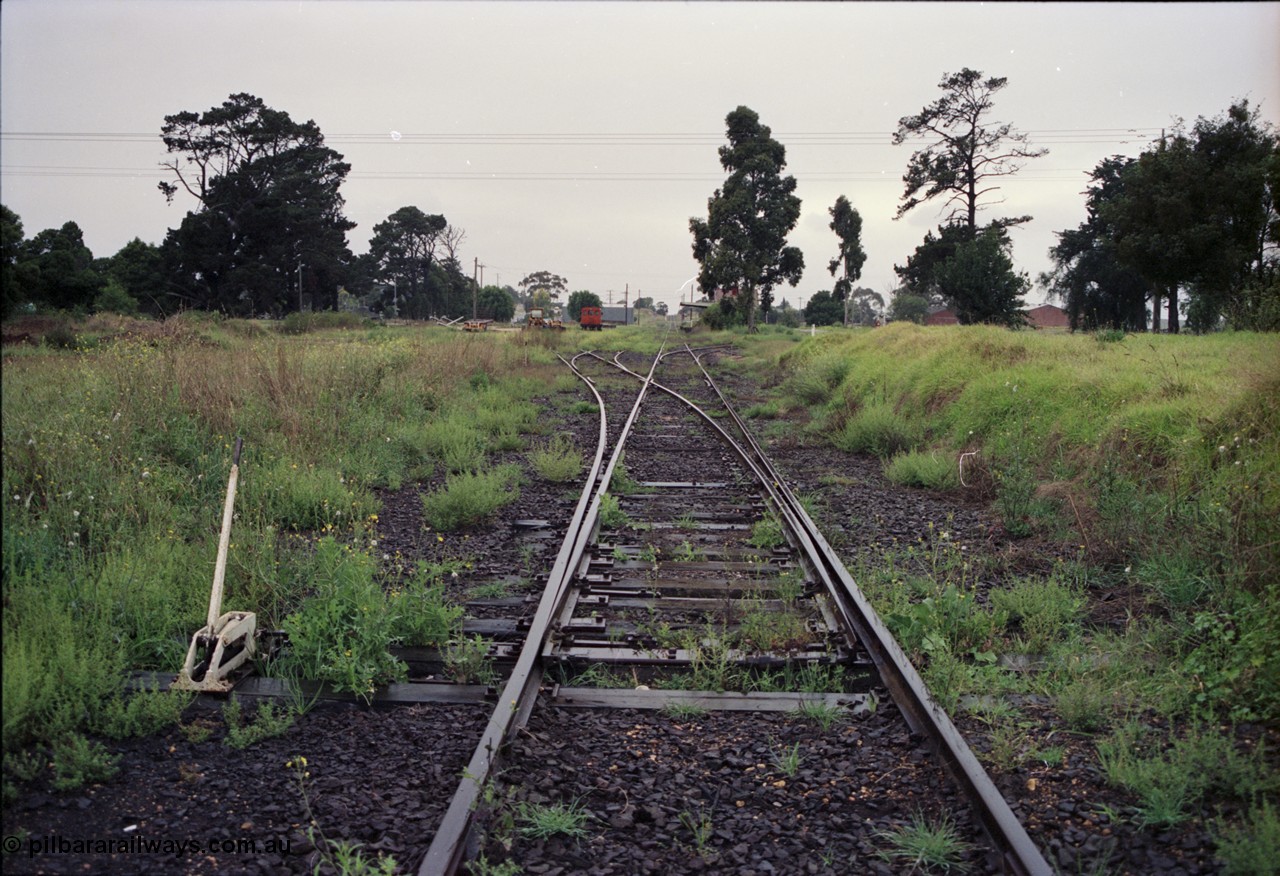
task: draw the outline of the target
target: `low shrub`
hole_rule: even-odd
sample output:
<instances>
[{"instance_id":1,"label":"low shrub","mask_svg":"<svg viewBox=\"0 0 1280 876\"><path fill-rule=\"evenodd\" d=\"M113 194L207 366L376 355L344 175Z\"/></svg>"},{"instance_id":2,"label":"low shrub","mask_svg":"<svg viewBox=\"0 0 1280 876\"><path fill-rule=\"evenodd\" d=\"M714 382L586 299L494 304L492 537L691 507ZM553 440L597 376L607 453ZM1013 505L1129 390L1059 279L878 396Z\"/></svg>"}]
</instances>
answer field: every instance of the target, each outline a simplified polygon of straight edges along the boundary
<instances>
[{"instance_id":1,"label":"low shrub","mask_svg":"<svg viewBox=\"0 0 1280 876\"><path fill-rule=\"evenodd\" d=\"M402 645L414 647L441 647L459 632L465 608L447 602L442 578L444 567L428 567L419 570L403 587L392 590L388 597L392 622L391 636Z\"/></svg>"},{"instance_id":2,"label":"low shrub","mask_svg":"<svg viewBox=\"0 0 1280 876\"><path fill-rule=\"evenodd\" d=\"M437 530L452 531L464 526L478 523L490 517L500 508L516 500L519 495L519 469L514 466L501 466L490 470L479 472L466 472L449 475L444 487L423 497L425 519L429 526Z\"/></svg>"},{"instance_id":3,"label":"low shrub","mask_svg":"<svg viewBox=\"0 0 1280 876\"><path fill-rule=\"evenodd\" d=\"M545 479L557 483L567 482L576 478L582 469L583 463L582 456L569 437L565 435L557 435L550 441L533 451L529 456L530 462L536 472Z\"/></svg>"},{"instance_id":4,"label":"low shrub","mask_svg":"<svg viewBox=\"0 0 1280 876\"><path fill-rule=\"evenodd\" d=\"M258 706L252 720L244 721L240 702L232 697L224 706L222 711L227 729L224 743L232 748L243 749L265 740L283 735L294 723L296 714L286 707L278 710L274 704L268 701Z\"/></svg>"},{"instance_id":5,"label":"low shrub","mask_svg":"<svg viewBox=\"0 0 1280 876\"><path fill-rule=\"evenodd\" d=\"M373 579L374 561L367 555L355 552L327 537L320 540L310 571L315 590L283 624L291 642L287 668L303 679L329 682L337 691L350 691L369 701L379 685L403 679L407 668L390 654L388 648L393 642L394 616L381 588Z\"/></svg>"},{"instance_id":6,"label":"low shrub","mask_svg":"<svg viewBox=\"0 0 1280 876\"><path fill-rule=\"evenodd\" d=\"M195 695L175 691L152 690L139 692L127 697L121 693L108 700L90 717L89 726L94 732L115 739L150 735L178 722Z\"/></svg>"},{"instance_id":7,"label":"low shrub","mask_svg":"<svg viewBox=\"0 0 1280 876\"><path fill-rule=\"evenodd\" d=\"M54 774L51 784L54 789L60 791L73 790L87 784L106 781L116 774L120 756L110 754L102 744L78 734L71 734L53 743L52 755Z\"/></svg>"}]
</instances>

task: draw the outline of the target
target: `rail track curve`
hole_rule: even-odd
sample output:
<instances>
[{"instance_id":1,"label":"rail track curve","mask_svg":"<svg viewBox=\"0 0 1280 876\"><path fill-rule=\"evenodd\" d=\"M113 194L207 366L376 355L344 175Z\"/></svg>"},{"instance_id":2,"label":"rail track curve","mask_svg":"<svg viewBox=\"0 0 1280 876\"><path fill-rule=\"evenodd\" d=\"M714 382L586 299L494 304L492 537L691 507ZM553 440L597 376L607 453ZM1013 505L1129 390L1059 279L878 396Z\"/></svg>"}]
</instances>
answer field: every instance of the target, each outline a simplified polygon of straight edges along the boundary
<instances>
[{"instance_id":1,"label":"rail track curve","mask_svg":"<svg viewBox=\"0 0 1280 876\"><path fill-rule=\"evenodd\" d=\"M453 874L482 850L485 814L512 744L542 699L544 706L638 709L681 708L768 711L814 704L856 712L873 710L881 697L892 702L915 738L921 738L956 785L987 840L986 866L998 872L1039 876L1053 872L960 735L812 520L703 365L702 358L717 351L665 348L649 361L626 363L622 353L610 360L589 351L561 361L583 381L599 410L597 447L573 515L517 657L461 781L418 869L420 876ZM665 462L682 459L688 476L646 476L645 456L655 453ZM571 679L610 678L609 686L581 685ZM608 414L630 402L625 420ZM619 690L617 680L634 682Z\"/></svg>"}]
</instances>

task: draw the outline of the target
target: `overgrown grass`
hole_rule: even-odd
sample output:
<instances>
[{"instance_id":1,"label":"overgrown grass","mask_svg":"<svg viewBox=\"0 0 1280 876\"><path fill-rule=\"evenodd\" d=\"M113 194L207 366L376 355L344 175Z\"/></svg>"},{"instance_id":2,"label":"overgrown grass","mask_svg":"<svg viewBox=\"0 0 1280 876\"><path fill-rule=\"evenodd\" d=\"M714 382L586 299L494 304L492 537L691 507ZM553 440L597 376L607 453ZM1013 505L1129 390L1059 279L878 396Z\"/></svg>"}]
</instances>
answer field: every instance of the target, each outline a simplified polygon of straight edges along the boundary
<instances>
[{"instance_id":1,"label":"overgrown grass","mask_svg":"<svg viewBox=\"0 0 1280 876\"><path fill-rule=\"evenodd\" d=\"M378 506L373 492L465 464L430 442L436 423L475 410L457 421L472 428L485 455L539 430L536 409L527 400L538 386L552 382L561 368L548 350L431 329L326 331L313 319L305 338L279 334L271 325L188 316L162 322L116 319L68 325L68 335L93 342L5 358L2 396L3 440L3 721L5 750L89 729L86 718L111 709L125 669L178 667L191 635L203 625L234 436L245 438L223 608L258 611L260 627L280 627L314 585L311 577L315 538L326 534L348 545L375 542Z\"/></svg>"},{"instance_id":2,"label":"overgrown grass","mask_svg":"<svg viewBox=\"0 0 1280 876\"><path fill-rule=\"evenodd\" d=\"M860 408L847 418L843 426L832 434L831 441L838 448L850 453L867 453L886 459L914 450L924 439L923 430L920 424L884 403L873 403Z\"/></svg>"},{"instance_id":3,"label":"overgrown grass","mask_svg":"<svg viewBox=\"0 0 1280 876\"><path fill-rule=\"evenodd\" d=\"M803 341L780 355L790 388L837 385L809 395L834 446L891 459L886 473L898 483L950 488L960 453L969 454L965 488L993 501L1009 535L1040 535L1070 544L1094 567L1131 569L1131 579L1174 614L1161 654L1195 682L1194 703L1240 717L1280 717L1280 563L1280 340L1274 336L1234 333L1205 336L1130 336L1101 343L1091 336L1048 335L975 326L943 331L896 323L876 332L832 333ZM1034 633L1025 646L1044 647Z\"/></svg>"},{"instance_id":4,"label":"overgrown grass","mask_svg":"<svg viewBox=\"0 0 1280 876\"><path fill-rule=\"evenodd\" d=\"M546 839L558 835L581 840L587 836L586 824L594 817L579 800L568 803L559 802L545 804L519 803L517 818L521 835L536 839Z\"/></svg>"},{"instance_id":5,"label":"overgrown grass","mask_svg":"<svg viewBox=\"0 0 1280 876\"><path fill-rule=\"evenodd\" d=\"M1257 750L1242 752L1229 737L1210 731L1194 730L1183 737L1176 737L1162 744L1136 723L1127 723L1098 744L1100 759L1109 782L1133 792L1138 797L1141 823L1164 827L1175 825L1197 814L1202 800L1209 791L1250 801L1280 790L1280 784L1274 774L1265 769L1263 752Z\"/></svg>"}]
</instances>

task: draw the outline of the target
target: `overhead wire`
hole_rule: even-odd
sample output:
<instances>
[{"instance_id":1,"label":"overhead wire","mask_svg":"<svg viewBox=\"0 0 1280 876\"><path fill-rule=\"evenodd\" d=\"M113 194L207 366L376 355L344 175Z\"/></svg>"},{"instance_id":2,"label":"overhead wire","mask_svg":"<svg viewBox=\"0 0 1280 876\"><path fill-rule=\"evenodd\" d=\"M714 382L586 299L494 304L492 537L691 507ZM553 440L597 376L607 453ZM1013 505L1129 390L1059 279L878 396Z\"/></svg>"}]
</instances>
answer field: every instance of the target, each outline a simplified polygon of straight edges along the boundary
<instances>
[{"instance_id":1,"label":"overhead wire","mask_svg":"<svg viewBox=\"0 0 1280 876\"><path fill-rule=\"evenodd\" d=\"M476 146L499 147L576 146L595 147L722 146L723 135L703 132L623 133L578 132L498 134L486 133L410 134L391 132L383 134L340 134L325 138L332 145ZM354 181L463 181L704 182L720 180L723 176L711 172L625 171L423 170L353 170L347 178ZM1036 145L1112 145L1121 147L1156 140L1163 129L1153 128L1068 128L1026 132ZM111 178L166 177L158 164L154 167L135 167L35 164L0 165L0 173L13 177ZM108 144L155 143L158 135L138 132L36 131L0 131L0 141L20 142ZM891 133L860 131L775 133L775 137L790 146L892 146ZM852 171L820 170L801 174L806 181L899 182L898 173L870 170ZM1018 175L1021 182L1054 182L1079 179L1084 172L1078 169L1031 167ZM1051 135L1051 139L1041 140L1036 135Z\"/></svg>"},{"instance_id":2,"label":"overhead wire","mask_svg":"<svg viewBox=\"0 0 1280 876\"><path fill-rule=\"evenodd\" d=\"M359 133L327 135L326 143L369 145L603 146L716 146L724 144L724 134L689 132L644 133L640 132L601 133L596 132L515 133L511 134L483 133L404 134L396 131L382 133ZM1023 132L1039 145L1122 143L1155 139L1163 129L1159 127L1137 128L1066 128ZM94 142L111 143L156 142L158 134L140 132L0 131L0 140L50 142ZM772 136L786 145L819 146L865 146L892 145L892 132L838 131L834 132L773 132ZM1040 141L1040 134L1054 136Z\"/></svg>"}]
</instances>

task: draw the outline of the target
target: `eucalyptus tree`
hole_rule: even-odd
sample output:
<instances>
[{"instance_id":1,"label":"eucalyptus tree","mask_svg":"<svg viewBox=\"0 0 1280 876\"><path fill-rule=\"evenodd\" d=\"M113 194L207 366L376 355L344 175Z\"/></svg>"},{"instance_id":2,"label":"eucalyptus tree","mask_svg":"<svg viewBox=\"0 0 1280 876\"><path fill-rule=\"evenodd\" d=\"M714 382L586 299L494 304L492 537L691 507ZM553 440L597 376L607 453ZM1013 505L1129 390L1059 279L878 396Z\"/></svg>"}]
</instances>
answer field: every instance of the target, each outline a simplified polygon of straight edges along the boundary
<instances>
[{"instance_id":1,"label":"eucalyptus tree","mask_svg":"<svg viewBox=\"0 0 1280 876\"><path fill-rule=\"evenodd\" d=\"M977 214L985 205L986 197L999 189L996 181L1020 171L1025 161L1046 155L1049 150L1027 146L1027 135L1018 132L1009 125L989 121L994 95L1007 85L1007 77L984 78L982 73L966 67L957 73L945 75L938 86L945 94L915 115L902 117L891 141L896 145L919 138L927 144L912 154L904 178L905 190L895 218L900 218L922 202L945 196L946 223L964 223L972 236L978 232ZM1032 217L1026 216L998 221L1009 226L1027 221Z\"/></svg>"},{"instance_id":2,"label":"eucalyptus tree","mask_svg":"<svg viewBox=\"0 0 1280 876\"><path fill-rule=\"evenodd\" d=\"M837 256L828 263L828 270L836 280L831 294L838 301L845 302L843 324L848 325L848 303L853 289L853 285L861 276L861 271L867 257L861 242L862 218L844 195L840 195L829 210L832 220L829 226L836 234L840 242ZM884 299L880 298L881 306Z\"/></svg>"},{"instance_id":3,"label":"eucalyptus tree","mask_svg":"<svg viewBox=\"0 0 1280 876\"><path fill-rule=\"evenodd\" d=\"M758 114L746 106L740 106L726 116L728 145L719 147L720 164L730 175L708 201L708 219L691 218L688 225L693 236L693 255L701 266L698 278L703 291L736 289L749 329L754 331L757 293L762 303L771 299L772 288L784 281L795 287L803 273L804 259L800 249L787 245L786 238L799 219L801 200L795 193L796 179L781 174L786 165L784 146L772 138L770 128L760 123Z\"/></svg>"},{"instance_id":4,"label":"eucalyptus tree","mask_svg":"<svg viewBox=\"0 0 1280 876\"><path fill-rule=\"evenodd\" d=\"M337 288L351 260L345 234L356 226L344 217L340 187L350 169L337 152L327 147L315 121L299 123L252 95L241 93L202 113L186 111L166 116L160 133L170 159L161 163L173 176L157 186L170 204L181 191L196 200L196 207L165 240L167 262L176 273L177 295L185 305L244 313L277 313L300 308L305 285L325 303L336 302Z\"/></svg>"},{"instance_id":5,"label":"eucalyptus tree","mask_svg":"<svg viewBox=\"0 0 1280 876\"><path fill-rule=\"evenodd\" d=\"M1194 148L1197 171L1193 184L1203 190L1201 220L1206 240L1206 258L1193 283L1187 317L1190 328L1206 331L1224 315L1236 328L1274 328L1280 302L1280 218L1276 184L1280 171L1280 142L1273 126L1260 120L1260 111L1243 99L1214 119L1199 118L1193 126ZM1259 292L1271 298L1265 309L1273 312L1260 320L1252 295Z\"/></svg>"},{"instance_id":6,"label":"eucalyptus tree","mask_svg":"<svg viewBox=\"0 0 1280 876\"><path fill-rule=\"evenodd\" d=\"M539 301L545 301L549 304L557 303L560 296L567 293L568 282L565 278L546 270L541 270L529 274L518 282L524 303L528 306L548 306L546 305L532 305L536 295ZM537 293L544 293L540 297Z\"/></svg>"}]
</instances>

